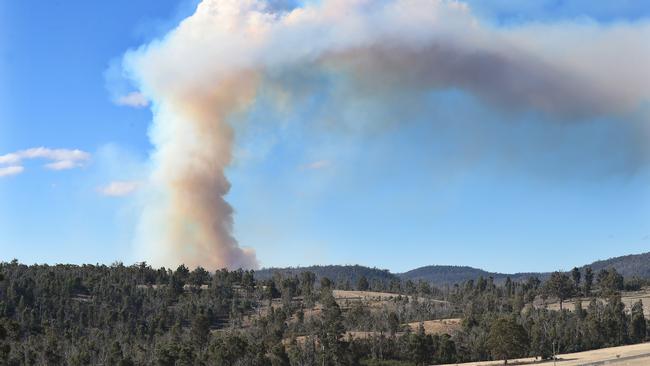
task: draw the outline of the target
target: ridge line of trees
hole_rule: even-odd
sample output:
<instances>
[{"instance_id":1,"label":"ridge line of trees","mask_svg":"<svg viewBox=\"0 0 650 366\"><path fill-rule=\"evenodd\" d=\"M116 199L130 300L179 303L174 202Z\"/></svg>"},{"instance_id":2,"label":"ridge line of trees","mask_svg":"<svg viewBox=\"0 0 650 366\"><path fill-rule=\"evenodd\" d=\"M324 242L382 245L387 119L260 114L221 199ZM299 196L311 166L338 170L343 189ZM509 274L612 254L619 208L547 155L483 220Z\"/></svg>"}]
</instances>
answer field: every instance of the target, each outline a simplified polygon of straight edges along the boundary
<instances>
[{"instance_id":1,"label":"ridge line of trees","mask_svg":"<svg viewBox=\"0 0 650 366\"><path fill-rule=\"evenodd\" d=\"M595 273L589 268L553 273L545 283L533 276L522 282L508 279L501 285L488 276L439 289L424 281L367 279L364 274L356 278L320 278L308 271L290 275L275 273L272 278L258 279L254 271L206 270L202 268L153 269L145 263L133 265L23 265L13 261L0 264L0 365L238 365L305 366L330 365L423 365L534 356L548 359L558 353L573 352L645 341L649 332L641 300L626 308L621 299L621 291L640 289L648 283L638 279L625 279L614 269L604 269ZM337 299L333 292L340 289L390 292L396 295L388 300ZM461 318L460 327L449 334L426 332L425 320ZM557 298L561 310L549 310L545 304ZM567 299L573 299L573 310L566 307ZM353 337L354 332L365 333L366 337ZM406 324L419 323L414 329Z\"/></svg>"}]
</instances>

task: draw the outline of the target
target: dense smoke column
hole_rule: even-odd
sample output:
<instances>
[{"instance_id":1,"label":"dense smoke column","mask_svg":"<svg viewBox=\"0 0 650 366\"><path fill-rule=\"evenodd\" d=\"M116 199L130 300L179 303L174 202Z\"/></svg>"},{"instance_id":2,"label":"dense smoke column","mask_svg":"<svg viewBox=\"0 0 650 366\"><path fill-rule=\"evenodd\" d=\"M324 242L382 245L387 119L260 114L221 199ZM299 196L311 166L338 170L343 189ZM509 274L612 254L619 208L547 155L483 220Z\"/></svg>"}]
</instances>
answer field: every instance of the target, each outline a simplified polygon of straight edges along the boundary
<instances>
[{"instance_id":1,"label":"dense smoke column","mask_svg":"<svg viewBox=\"0 0 650 366\"><path fill-rule=\"evenodd\" d=\"M192 267L201 266L208 268L256 268L258 265L253 251L240 248L232 234L233 224L233 209L224 199L231 186L224 172L232 158L233 130L228 121L228 116L235 111L244 107L253 100L256 81L252 75L243 73L236 77L218 82L210 91L203 90L177 95L168 99L162 98L157 101L156 116L151 132L156 149L153 156L154 166L150 182L153 189L159 193L158 198L147 200L140 229L140 239L146 247L146 254L154 264L173 266L182 263Z\"/></svg>"},{"instance_id":2,"label":"dense smoke column","mask_svg":"<svg viewBox=\"0 0 650 366\"><path fill-rule=\"evenodd\" d=\"M566 24L535 24L498 28L482 24L462 2L438 0L323 0L292 9L276 8L262 0L203 0L194 13L163 38L125 55L125 70L153 105L154 119L150 134L153 146L151 174L139 227L138 240L143 256L155 264L173 266L182 263L209 268L253 268L258 265L253 251L241 248L233 236L233 208L223 199L231 187L224 172L232 160L233 138L232 115L247 109L255 100L258 89L273 78L273 87L266 92L292 96L302 93L319 93L316 86L302 87L310 78L301 75L323 72L335 75L344 89L339 91L351 105L356 100L375 100L386 106L386 110L405 97L415 100L435 90L459 89L494 107L510 111L531 111L542 114L554 123L633 114L650 99L650 48L646 46L650 33L650 23L601 25L590 23ZM421 113L416 106L411 113Z\"/></svg>"}]
</instances>

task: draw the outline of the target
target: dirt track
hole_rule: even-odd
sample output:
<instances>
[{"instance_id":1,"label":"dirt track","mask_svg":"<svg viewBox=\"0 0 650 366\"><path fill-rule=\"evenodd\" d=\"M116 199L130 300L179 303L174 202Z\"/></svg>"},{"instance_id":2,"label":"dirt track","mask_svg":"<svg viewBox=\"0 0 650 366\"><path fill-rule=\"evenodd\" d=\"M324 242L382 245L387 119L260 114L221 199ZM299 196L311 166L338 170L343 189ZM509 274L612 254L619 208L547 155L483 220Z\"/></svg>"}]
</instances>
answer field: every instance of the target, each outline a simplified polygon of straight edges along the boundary
<instances>
[{"instance_id":1,"label":"dirt track","mask_svg":"<svg viewBox=\"0 0 650 366\"><path fill-rule=\"evenodd\" d=\"M607 348L577 353L559 355L558 359L555 363L558 366L599 366L603 365L624 366L646 366L650 365L650 343L644 343L635 345ZM554 365L553 361L541 361L530 358L525 359L510 360L507 365ZM480 362L456 364L449 365L470 366L490 366L503 365L503 361L487 361L485 362Z\"/></svg>"}]
</instances>

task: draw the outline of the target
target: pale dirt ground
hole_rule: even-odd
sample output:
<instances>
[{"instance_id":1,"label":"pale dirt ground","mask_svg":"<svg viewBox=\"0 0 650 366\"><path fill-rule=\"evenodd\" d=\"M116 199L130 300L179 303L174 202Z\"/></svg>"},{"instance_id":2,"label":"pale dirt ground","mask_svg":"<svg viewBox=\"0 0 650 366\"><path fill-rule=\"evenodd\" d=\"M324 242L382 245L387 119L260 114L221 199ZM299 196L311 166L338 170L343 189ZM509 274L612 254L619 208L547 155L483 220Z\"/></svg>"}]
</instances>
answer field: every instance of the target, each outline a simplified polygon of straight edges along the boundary
<instances>
[{"instance_id":1,"label":"pale dirt ground","mask_svg":"<svg viewBox=\"0 0 650 366\"><path fill-rule=\"evenodd\" d=\"M626 306L626 310L629 311L632 305L639 300L642 300L644 307L644 312L646 317L650 317L650 288L644 288L644 290L632 292L623 292L621 295L621 300ZM574 309L576 299L563 301L563 308L573 311ZM559 302L547 303L547 308L551 310L559 310ZM591 299L589 298L581 298L582 302L582 306L585 310L587 308ZM607 301L604 299L598 299L601 301ZM647 364L650 366L650 363Z\"/></svg>"},{"instance_id":2,"label":"pale dirt ground","mask_svg":"<svg viewBox=\"0 0 650 366\"><path fill-rule=\"evenodd\" d=\"M650 343L644 343L633 345L615 347L577 353L557 355L558 359L555 362L557 366L598 366L603 365L626 366L650 366ZM510 360L507 365L554 365L553 360L541 361L532 358ZM490 366L503 365L503 361L486 361L480 362L454 364L449 364L448 366L454 365L465 366Z\"/></svg>"},{"instance_id":3,"label":"pale dirt ground","mask_svg":"<svg viewBox=\"0 0 650 366\"><path fill-rule=\"evenodd\" d=\"M333 294L339 306L343 309L349 308L355 302L363 301L367 303L370 308L379 307L397 297L398 295L390 293L363 291L355 291L333 290ZM320 315L322 311L322 304L317 304L311 308L307 308L303 310L305 318L306 319ZM264 315L268 314L269 308L267 303L265 300L262 306L259 310L259 314L255 313L245 317L245 324L249 325L251 320L259 315ZM279 299L273 299L271 306L276 309L282 306L282 301ZM294 301L302 298L299 297L294 299ZM364 333L362 332L353 332L356 333Z\"/></svg>"},{"instance_id":4,"label":"pale dirt ground","mask_svg":"<svg viewBox=\"0 0 650 366\"><path fill-rule=\"evenodd\" d=\"M425 334L442 334L446 333L450 335L461 328L461 320L456 318L454 319L450 319L430 320L422 322L425 330ZM352 336L352 338L357 339L366 338L380 335L380 332L368 331L347 331L344 337ZM417 332L420 324L420 322L414 322L412 323L404 324L410 327L412 332ZM405 332L399 332L395 335L400 336Z\"/></svg>"},{"instance_id":5,"label":"pale dirt ground","mask_svg":"<svg viewBox=\"0 0 650 366\"><path fill-rule=\"evenodd\" d=\"M451 335L457 331L461 329L461 318L454 318L450 319L430 320L422 322L426 334L442 334L446 333ZM413 332L417 332L419 328L420 322L414 322L407 324Z\"/></svg>"},{"instance_id":6,"label":"pale dirt ground","mask_svg":"<svg viewBox=\"0 0 650 366\"><path fill-rule=\"evenodd\" d=\"M337 290L333 290L334 297L338 300L355 300L378 301L388 301L398 297L398 294L381 292L363 291ZM443 304L447 301L418 298L419 301L427 301L439 303ZM403 298L408 297L409 299L413 299L413 296L400 295Z\"/></svg>"},{"instance_id":7,"label":"pale dirt ground","mask_svg":"<svg viewBox=\"0 0 650 366\"><path fill-rule=\"evenodd\" d=\"M397 294L380 292L364 291L342 290L332 290L333 294L336 299L348 299L369 300L384 301L392 299L397 297Z\"/></svg>"}]
</instances>

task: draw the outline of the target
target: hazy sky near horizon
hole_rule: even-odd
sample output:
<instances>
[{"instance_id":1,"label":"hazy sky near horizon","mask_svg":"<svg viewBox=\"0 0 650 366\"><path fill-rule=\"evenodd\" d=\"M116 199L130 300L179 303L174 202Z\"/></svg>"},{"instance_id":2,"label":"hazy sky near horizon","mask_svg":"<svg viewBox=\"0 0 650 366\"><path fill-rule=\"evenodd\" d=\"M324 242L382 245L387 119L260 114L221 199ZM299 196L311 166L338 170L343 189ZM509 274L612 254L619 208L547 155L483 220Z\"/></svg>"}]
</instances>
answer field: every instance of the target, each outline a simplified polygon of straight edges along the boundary
<instances>
[{"instance_id":1,"label":"hazy sky near horizon","mask_svg":"<svg viewBox=\"0 0 650 366\"><path fill-rule=\"evenodd\" d=\"M418 114L409 110L387 113L381 105L358 103L346 110L345 117L359 123L331 128L304 121L330 116L320 94L293 104L290 113L279 113L262 91L236 130L234 161L227 171L232 187L226 199L234 208L234 235L241 245L255 249L261 266L292 266L318 264L359 264L402 271L429 264L468 265L501 272L566 270L595 260L650 250L650 100L624 115L552 116L525 108L497 108L465 90L452 87L433 90L417 103ZM129 263L146 260L133 244L152 147L147 131L153 118L149 102L121 77L118 64L125 53L164 35L193 13L198 1L147 0L95 2L76 0L58 2L26 1L0 2L0 261L16 258L25 263ZM645 1L467 1L474 16L498 30L525 24L639 25L650 21L650 5ZM289 9L302 6L299 2L275 1L275 6ZM640 71L639 79L647 79L650 69ZM370 125L380 114L385 123Z\"/></svg>"}]
</instances>

